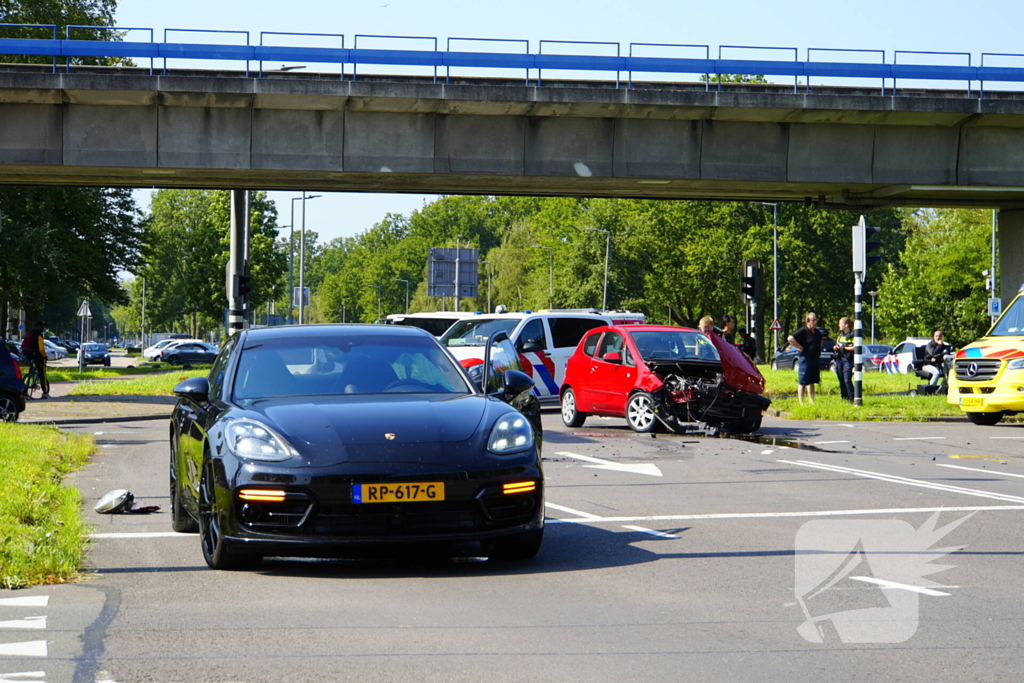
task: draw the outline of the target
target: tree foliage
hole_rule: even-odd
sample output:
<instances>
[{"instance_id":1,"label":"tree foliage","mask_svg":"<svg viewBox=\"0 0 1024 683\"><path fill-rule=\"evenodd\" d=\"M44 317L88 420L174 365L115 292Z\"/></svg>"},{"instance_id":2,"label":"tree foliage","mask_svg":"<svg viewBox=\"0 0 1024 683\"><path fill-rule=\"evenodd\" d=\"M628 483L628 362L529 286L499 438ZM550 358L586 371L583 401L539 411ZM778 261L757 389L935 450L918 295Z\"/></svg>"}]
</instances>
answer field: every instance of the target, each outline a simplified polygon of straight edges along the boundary
<instances>
[{"instance_id":1,"label":"tree foliage","mask_svg":"<svg viewBox=\"0 0 1024 683\"><path fill-rule=\"evenodd\" d=\"M880 329L897 339L907 336L930 336L935 329L942 329L953 343L964 344L983 334L990 325L987 309L987 298L982 271L990 268L991 248L991 210L982 209L966 210L942 209L908 213L905 218L908 234L904 248L897 259L890 262L878 292L878 322Z\"/></svg>"},{"instance_id":2,"label":"tree foliage","mask_svg":"<svg viewBox=\"0 0 1024 683\"><path fill-rule=\"evenodd\" d=\"M230 248L230 192L202 190L161 190L153 194L150 213L145 222L147 265L138 273L147 280L146 317L149 330L187 331L196 336L204 330L220 327L227 301L226 288L226 269ZM251 309L260 310L265 303L278 298L281 279L287 265L285 256L276 246L276 208L263 192L253 193L250 220Z\"/></svg>"},{"instance_id":3,"label":"tree foliage","mask_svg":"<svg viewBox=\"0 0 1024 683\"><path fill-rule=\"evenodd\" d=\"M140 264L142 243L138 209L127 189L4 187L0 189L0 299L35 316L48 304L59 302L70 296L95 298L112 304L124 301L124 293L118 281L118 271L134 270ZM68 321L53 320L49 323L66 325Z\"/></svg>"}]
</instances>

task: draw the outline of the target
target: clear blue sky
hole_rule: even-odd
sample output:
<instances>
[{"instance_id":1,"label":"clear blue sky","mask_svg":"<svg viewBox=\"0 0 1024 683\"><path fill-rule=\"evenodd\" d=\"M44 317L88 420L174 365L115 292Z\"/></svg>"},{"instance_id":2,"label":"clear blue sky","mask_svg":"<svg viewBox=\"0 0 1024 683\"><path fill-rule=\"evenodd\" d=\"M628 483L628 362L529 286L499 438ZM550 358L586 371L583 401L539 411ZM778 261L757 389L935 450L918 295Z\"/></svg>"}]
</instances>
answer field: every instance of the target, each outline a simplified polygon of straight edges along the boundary
<instances>
[{"instance_id":1,"label":"clear blue sky","mask_svg":"<svg viewBox=\"0 0 1024 683\"><path fill-rule=\"evenodd\" d=\"M530 40L530 51L536 51L538 40L608 41L621 43L626 51L630 42L710 45L714 57L720 45L748 45L798 48L802 60L808 47L886 50L886 61L892 63L894 50L968 52L976 65L981 53L1023 53L1024 4L1017 0L977 0L968 3L945 0L860 0L856 2L735 0L618 2L603 0L522 0L515 2L448 0L371 0L356 3L320 0L248 0L244 3L221 0L120 0L116 16L119 26L155 28L158 41L166 28L247 30L258 44L260 31L343 33L349 46L355 33L438 37L442 48L448 36ZM335 193L308 203L307 228L318 231L324 241L365 231L388 212L408 213L433 197L418 195ZM283 224L289 221L289 193L273 193ZM176 39L212 42L212 37L182 34ZM966 63L961 57L942 62L935 56L932 63ZM1003 63L1024 66L1024 57Z\"/></svg>"}]
</instances>

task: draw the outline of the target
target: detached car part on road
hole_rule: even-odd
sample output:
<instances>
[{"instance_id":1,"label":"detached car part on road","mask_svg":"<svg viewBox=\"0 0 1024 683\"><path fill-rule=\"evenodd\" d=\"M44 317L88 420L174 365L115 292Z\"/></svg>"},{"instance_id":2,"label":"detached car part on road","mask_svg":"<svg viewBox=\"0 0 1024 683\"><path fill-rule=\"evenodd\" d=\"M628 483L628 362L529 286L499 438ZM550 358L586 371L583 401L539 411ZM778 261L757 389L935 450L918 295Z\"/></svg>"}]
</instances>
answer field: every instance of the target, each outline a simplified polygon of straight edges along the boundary
<instances>
[{"instance_id":1,"label":"detached car part on road","mask_svg":"<svg viewBox=\"0 0 1024 683\"><path fill-rule=\"evenodd\" d=\"M539 551L544 531L544 487L540 453L540 409L530 376L510 367L499 376L484 372L483 387L475 385L435 337L417 328L396 326L327 325L278 327L239 331L227 342L206 378L187 379L174 389L179 399L171 418L170 496L174 531L199 531L205 561L215 569L252 567L266 555L339 557L381 545L477 541L492 559L529 559ZM493 355L515 360L516 352L503 331L488 344L488 368Z\"/></svg>"},{"instance_id":2,"label":"detached car part on road","mask_svg":"<svg viewBox=\"0 0 1024 683\"><path fill-rule=\"evenodd\" d=\"M948 381L947 401L960 407L972 423L979 425L995 425L1005 416L1024 411L1024 286L998 319L986 335L957 352Z\"/></svg>"},{"instance_id":3,"label":"detached car part on road","mask_svg":"<svg viewBox=\"0 0 1024 683\"><path fill-rule=\"evenodd\" d=\"M560 394L563 422L569 427L580 427L589 414L624 417L635 432L652 432L662 425L675 432L680 432L697 423L718 427L735 434L755 432L760 428L763 411L770 406L770 400L763 396L765 381L751 359L717 335L707 336L695 329L653 325L599 327L584 337L568 363Z\"/></svg>"}]
</instances>

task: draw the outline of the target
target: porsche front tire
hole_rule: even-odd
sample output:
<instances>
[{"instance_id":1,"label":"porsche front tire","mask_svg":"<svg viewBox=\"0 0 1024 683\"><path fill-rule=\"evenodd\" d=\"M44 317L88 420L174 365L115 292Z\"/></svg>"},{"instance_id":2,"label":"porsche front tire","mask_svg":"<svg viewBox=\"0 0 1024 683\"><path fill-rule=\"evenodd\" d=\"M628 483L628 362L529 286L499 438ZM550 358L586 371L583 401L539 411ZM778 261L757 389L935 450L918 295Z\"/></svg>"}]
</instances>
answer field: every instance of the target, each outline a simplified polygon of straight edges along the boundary
<instances>
[{"instance_id":1,"label":"porsche front tire","mask_svg":"<svg viewBox=\"0 0 1024 683\"><path fill-rule=\"evenodd\" d=\"M221 512L218 503L212 462L207 460L203 468L200 486L199 510L200 514L199 529L202 551L206 562L212 569L227 570L249 569L258 566L262 559L262 555L251 553L241 553L229 550L221 531L222 527Z\"/></svg>"}]
</instances>

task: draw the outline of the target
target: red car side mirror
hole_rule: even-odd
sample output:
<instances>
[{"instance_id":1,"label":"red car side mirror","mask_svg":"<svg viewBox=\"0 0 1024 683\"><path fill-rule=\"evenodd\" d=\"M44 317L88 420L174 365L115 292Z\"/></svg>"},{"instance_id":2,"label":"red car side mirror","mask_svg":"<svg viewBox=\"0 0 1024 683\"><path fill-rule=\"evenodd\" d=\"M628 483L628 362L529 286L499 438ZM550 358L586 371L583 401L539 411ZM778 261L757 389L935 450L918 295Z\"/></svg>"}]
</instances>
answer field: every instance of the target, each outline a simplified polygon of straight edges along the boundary
<instances>
[{"instance_id":1,"label":"red car side mirror","mask_svg":"<svg viewBox=\"0 0 1024 683\"><path fill-rule=\"evenodd\" d=\"M610 352L605 354L602 358L605 361L612 363L622 363L622 358L621 353L617 352Z\"/></svg>"}]
</instances>

